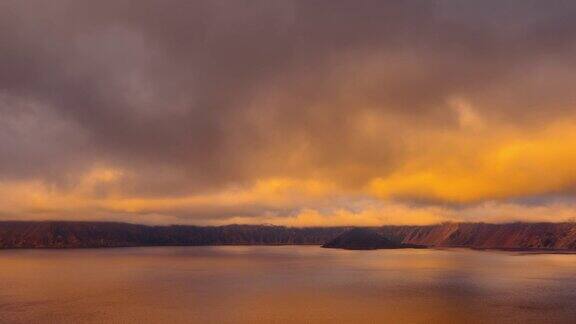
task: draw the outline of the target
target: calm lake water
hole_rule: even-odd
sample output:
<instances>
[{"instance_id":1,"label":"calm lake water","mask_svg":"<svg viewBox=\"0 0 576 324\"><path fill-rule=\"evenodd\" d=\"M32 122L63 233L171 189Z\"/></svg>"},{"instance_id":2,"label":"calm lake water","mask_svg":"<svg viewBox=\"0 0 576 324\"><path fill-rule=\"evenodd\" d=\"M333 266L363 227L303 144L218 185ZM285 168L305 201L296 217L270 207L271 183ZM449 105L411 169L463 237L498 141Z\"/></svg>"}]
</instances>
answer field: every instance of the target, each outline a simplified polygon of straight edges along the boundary
<instances>
[{"instance_id":1,"label":"calm lake water","mask_svg":"<svg viewBox=\"0 0 576 324\"><path fill-rule=\"evenodd\" d=\"M73 250L0 250L0 323L223 323L547 323L576 323L576 255L528 254L463 250L408 250L351 251L324 249L314 246L287 246L269 247L232 246L228 247L165 247Z\"/></svg>"}]
</instances>

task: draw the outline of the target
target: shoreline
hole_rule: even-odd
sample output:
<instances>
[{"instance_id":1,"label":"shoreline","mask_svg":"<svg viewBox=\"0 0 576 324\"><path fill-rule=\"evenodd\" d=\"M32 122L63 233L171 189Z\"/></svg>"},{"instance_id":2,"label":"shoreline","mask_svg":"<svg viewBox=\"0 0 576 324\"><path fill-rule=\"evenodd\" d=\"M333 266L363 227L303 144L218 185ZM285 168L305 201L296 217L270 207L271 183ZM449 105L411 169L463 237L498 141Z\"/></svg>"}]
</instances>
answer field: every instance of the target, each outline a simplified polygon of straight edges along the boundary
<instances>
[{"instance_id":1,"label":"shoreline","mask_svg":"<svg viewBox=\"0 0 576 324\"><path fill-rule=\"evenodd\" d=\"M322 248L322 244L208 244L200 245L168 244L164 245L158 244L152 245L133 245L111 246L89 247L14 247L0 248L0 253L3 251L27 251L42 250L46 251L81 250L95 250L118 249L141 248L180 247L269 247L302 246L317 247ZM456 246L457 247L435 246L428 246L425 248L419 248L365 249L356 249L330 248L327 250L334 250L357 251L372 252L382 250L419 250L456 251L467 251L490 252L510 252L516 255L558 254L569 255L576 254L576 250L564 249L542 249L538 248L534 249L518 248L483 248Z\"/></svg>"}]
</instances>

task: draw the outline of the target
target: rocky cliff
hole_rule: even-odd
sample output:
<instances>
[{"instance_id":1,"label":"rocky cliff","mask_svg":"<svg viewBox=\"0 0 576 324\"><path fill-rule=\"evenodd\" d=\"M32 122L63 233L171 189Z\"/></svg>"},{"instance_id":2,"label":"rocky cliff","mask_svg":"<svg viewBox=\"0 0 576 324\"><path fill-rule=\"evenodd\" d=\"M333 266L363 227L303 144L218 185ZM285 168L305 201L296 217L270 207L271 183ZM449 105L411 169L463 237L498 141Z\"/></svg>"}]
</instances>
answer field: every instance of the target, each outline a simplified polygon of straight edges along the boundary
<instances>
[{"instance_id":1,"label":"rocky cliff","mask_svg":"<svg viewBox=\"0 0 576 324\"><path fill-rule=\"evenodd\" d=\"M475 223L445 223L445 224L426 226L389 226L383 227L379 230L383 235L391 237L406 243L419 244L441 247L466 247L482 249L576 249L576 223L519 223L497 224Z\"/></svg>"},{"instance_id":2,"label":"rocky cliff","mask_svg":"<svg viewBox=\"0 0 576 324\"><path fill-rule=\"evenodd\" d=\"M333 227L299 228L263 225L235 225L204 227L198 226L151 226L106 222L6 222L0 222L0 248L70 248L172 245L209 245L242 244L265 245L296 244L309 244L322 245L351 228L349 227ZM484 249L543 249L576 250L576 223L520 223L498 224L470 223L446 223L437 225L423 226L387 226L371 228L386 238L403 243L440 247L466 247Z\"/></svg>"},{"instance_id":3,"label":"rocky cliff","mask_svg":"<svg viewBox=\"0 0 576 324\"><path fill-rule=\"evenodd\" d=\"M160 245L225 245L230 244L245 245L315 244L320 245L341 233L346 229L339 227L313 228L294 228L278 226L258 225L234 225L205 227L195 226L148 226L123 223L103 222L67 222L61 221L39 222L27 222L11 221L9 222L0 222L0 248L72 248L105 247L147 246Z\"/></svg>"}]
</instances>

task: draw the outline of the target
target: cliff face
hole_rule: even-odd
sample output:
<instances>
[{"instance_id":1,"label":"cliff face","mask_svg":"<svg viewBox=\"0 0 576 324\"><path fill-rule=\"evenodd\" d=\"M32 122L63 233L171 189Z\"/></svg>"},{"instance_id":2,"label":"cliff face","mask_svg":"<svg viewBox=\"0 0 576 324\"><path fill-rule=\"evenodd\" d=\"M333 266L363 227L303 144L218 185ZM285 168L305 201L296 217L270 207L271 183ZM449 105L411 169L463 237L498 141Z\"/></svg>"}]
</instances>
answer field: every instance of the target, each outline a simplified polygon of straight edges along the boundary
<instances>
[{"instance_id":1,"label":"cliff face","mask_svg":"<svg viewBox=\"0 0 576 324\"><path fill-rule=\"evenodd\" d=\"M66 248L111 247L145 246L160 245L210 245L241 244L264 245L291 244L322 244L343 232L346 228L337 227L331 228L293 228L278 226L252 225L233 225L209 227L189 226L148 226L122 223L102 222L0 222L0 248Z\"/></svg>"},{"instance_id":2,"label":"cliff face","mask_svg":"<svg viewBox=\"0 0 576 324\"><path fill-rule=\"evenodd\" d=\"M576 224L572 223L521 223L499 224L469 223L448 223L439 225L425 226L390 226L381 228L381 233L399 240L405 243L420 244L441 247L466 247L484 249L576 249Z\"/></svg>"},{"instance_id":3,"label":"cliff face","mask_svg":"<svg viewBox=\"0 0 576 324\"><path fill-rule=\"evenodd\" d=\"M120 223L58 222L0 222L0 248L41 248L48 247L53 248L76 247L101 247L134 246L140 245L150 241L150 232L146 226Z\"/></svg>"},{"instance_id":4,"label":"cliff face","mask_svg":"<svg viewBox=\"0 0 576 324\"><path fill-rule=\"evenodd\" d=\"M302 228L294 228L279 226L253 225L233 225L210 227L188 226L150 226L121 223L95 222L0 222L0 248L72 248L95 247L145 246L160 245L211 245L234 244L270 245L281 244L311 244L322 245L351 228L348 227ZM406 244L411 244L442 247L464 247L492 249L567 249L576 250L576 223L522 223L500 224L466 223L448 223L439 225L423 226L385 226L372 229L389 239Z\"/></svg>"}]
</instances>

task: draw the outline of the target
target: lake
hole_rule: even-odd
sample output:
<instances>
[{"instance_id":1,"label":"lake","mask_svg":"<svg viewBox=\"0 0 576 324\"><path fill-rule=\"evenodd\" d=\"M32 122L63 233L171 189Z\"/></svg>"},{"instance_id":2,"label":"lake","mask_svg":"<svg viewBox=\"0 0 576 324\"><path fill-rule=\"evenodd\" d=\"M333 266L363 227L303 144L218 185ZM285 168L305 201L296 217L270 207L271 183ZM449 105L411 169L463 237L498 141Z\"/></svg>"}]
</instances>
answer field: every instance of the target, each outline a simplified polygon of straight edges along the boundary
<instances>
[{"instance_id":1,"label":"lake","mask_svg":"<svg viewBox=\"0 0 576 324\"><path fill-rule=\"evenodd\" d=\"M325 249L315 246L217 246L211 247L158 247L69 250L0 250L0 323L332 323L576 323L576 254L533 254L452 249L353 251Z\"/></svg>"}]
</instances>

